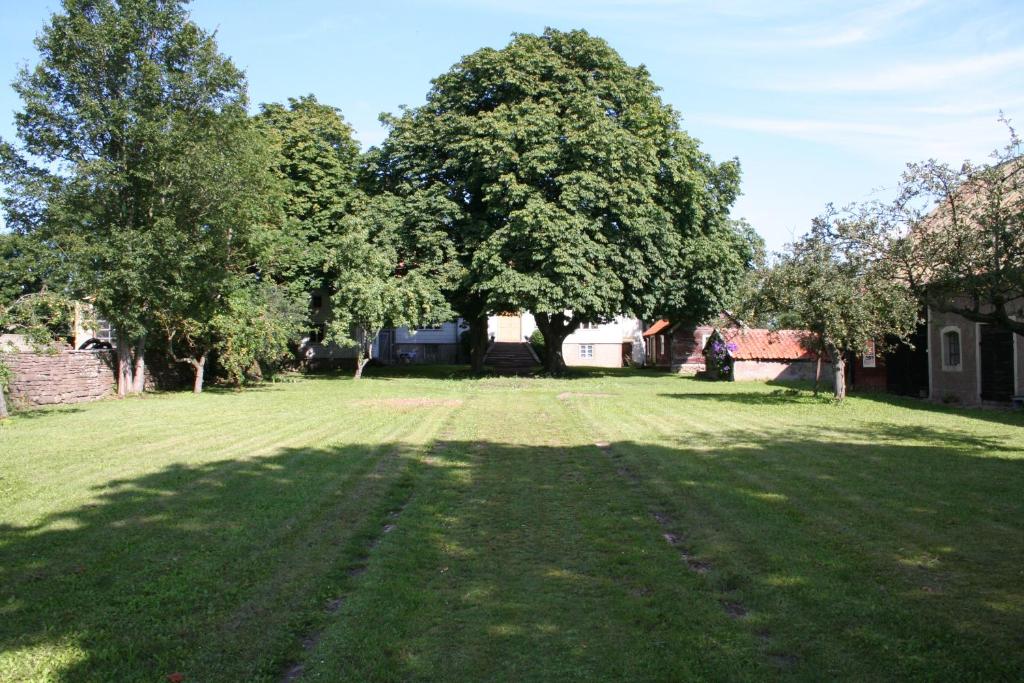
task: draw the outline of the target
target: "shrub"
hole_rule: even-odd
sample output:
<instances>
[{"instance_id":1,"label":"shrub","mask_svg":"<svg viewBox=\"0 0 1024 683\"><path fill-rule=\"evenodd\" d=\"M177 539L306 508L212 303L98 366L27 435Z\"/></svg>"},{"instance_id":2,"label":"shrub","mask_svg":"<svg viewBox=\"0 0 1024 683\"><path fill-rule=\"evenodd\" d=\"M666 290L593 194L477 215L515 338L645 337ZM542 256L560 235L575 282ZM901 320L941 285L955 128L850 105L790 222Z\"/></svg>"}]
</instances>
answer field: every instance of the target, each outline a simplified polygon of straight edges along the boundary
<instances>
[{"instance_id":1,"label":"shrub","mask_svg":"<svg viewBox=\"0 0 1024 683\"><path fill-rule=\"evenodd\" d=\"M531 333L529 338L529 342L532 347L539 358L543 359L545 352L545 344L542 332L538 328Z\"/></svg>"}]
</instances>

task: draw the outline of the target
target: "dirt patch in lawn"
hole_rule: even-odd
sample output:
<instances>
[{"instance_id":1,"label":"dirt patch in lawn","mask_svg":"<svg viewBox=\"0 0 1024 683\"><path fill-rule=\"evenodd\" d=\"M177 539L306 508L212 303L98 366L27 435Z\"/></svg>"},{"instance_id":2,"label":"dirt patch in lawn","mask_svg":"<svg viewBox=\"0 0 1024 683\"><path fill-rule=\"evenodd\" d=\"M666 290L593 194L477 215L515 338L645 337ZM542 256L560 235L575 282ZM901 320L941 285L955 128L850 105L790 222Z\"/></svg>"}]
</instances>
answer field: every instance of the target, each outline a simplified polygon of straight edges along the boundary
<instances>
[{"instance_id":1,"label":"dirt patch in lawn","mask_svg":"<svg viewBox=\"0 0 1024 683\"><path fill-rule=\"evenodd\" d=\"M379 407L399 409L410 409L436 407L458 407L464 402L460 399L450 399L428 398L425 397L421 398L404 398L382 399L372 399L355 401L354 404L360 406Z\"/></svg>"},{"instance_id":2,"label":"dirt patch in lawn","mask_svg":"<svg viewBox=\"0 0 1024 683\"><path fill-rule=\"evenodd\" d=\"M574 392L563 392L557 395L558 400L567 400L573 398L604 398L611 397L613 394L605 393L596 393Z\"/></svg>"}]
</instances>

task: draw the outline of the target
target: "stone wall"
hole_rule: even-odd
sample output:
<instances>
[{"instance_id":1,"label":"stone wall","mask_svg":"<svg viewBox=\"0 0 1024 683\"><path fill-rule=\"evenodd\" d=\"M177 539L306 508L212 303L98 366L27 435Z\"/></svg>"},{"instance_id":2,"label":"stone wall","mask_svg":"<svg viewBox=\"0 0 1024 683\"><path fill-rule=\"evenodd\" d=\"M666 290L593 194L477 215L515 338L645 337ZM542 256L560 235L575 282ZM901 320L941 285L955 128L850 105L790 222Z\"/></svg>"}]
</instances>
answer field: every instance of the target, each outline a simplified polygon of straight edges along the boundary
<instances>
[{"instance_id":1,"label":"stone wall","mask_svg":"<svg viewBox=\"0 0 1024 683\"><path fill-rule=\"evenodd\" d=\"M111 351L67 351L52 355L22 352L4 355L4 360L12 372L13 377L9 387L9 394L14 404L26 406L74 403L100 399L115 392L116 386L113 355Z\"/></svg>"},{"instance_id":2,"label":"stone wall","mask_svg":"<svg viewBox=\"0 0 1024 683\"><path fill-rule=\"evenodd\" d=\"M781 361L767 361L739 360L734 363L734 376L736 381L759 380L793 380L814 381L816 368L816 362L807 360ZM821 385L832 386L832 369L830 363L822 363L821 370Z\"/></svg>"}]
</instances>

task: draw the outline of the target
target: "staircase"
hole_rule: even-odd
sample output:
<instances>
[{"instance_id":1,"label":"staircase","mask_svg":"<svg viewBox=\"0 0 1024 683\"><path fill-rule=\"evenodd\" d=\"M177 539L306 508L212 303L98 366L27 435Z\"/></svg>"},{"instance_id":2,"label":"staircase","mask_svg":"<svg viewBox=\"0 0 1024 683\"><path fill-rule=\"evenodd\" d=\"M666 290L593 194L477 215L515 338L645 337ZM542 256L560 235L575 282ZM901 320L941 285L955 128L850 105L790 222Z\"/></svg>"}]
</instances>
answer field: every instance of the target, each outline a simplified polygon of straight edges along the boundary
<instances>
[{"instance_id":1,"label":"staircase","mask_svg":"<svg viewBox=\"0 0 1024 683\"><path fill-rule=\"evenodd\" d=\"M504 342L495 342L489 348L484 359L485 365L492 367L500 374L530 374L538 367L537 359L528 343Z\"/></svg>"}]
</instances>

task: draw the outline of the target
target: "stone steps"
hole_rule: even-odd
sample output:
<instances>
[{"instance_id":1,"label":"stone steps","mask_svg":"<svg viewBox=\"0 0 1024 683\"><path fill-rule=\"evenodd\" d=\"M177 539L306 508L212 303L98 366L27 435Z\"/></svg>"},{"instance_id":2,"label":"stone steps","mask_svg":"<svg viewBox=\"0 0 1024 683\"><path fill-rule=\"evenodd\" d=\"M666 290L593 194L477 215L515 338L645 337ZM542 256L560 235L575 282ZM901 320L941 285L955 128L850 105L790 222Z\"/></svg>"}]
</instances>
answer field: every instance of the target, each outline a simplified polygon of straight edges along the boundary
<instances>
[{"instance_id":1,"label":"stone steps","mask_svg":"<svg viewBox=\"0 0 1024 683\"><path fill-rule=\"evenodd\" d=\"M532 372L538 367L538 363L527 343L503 342L494 342L488 350L483 362L502 374L524 374Z\"/></svg>"}]
</instances>

